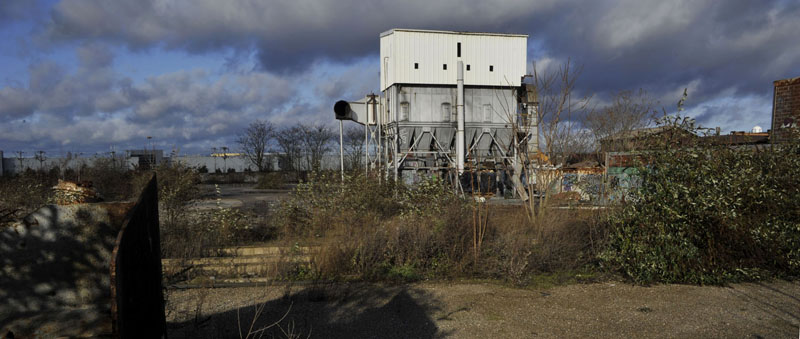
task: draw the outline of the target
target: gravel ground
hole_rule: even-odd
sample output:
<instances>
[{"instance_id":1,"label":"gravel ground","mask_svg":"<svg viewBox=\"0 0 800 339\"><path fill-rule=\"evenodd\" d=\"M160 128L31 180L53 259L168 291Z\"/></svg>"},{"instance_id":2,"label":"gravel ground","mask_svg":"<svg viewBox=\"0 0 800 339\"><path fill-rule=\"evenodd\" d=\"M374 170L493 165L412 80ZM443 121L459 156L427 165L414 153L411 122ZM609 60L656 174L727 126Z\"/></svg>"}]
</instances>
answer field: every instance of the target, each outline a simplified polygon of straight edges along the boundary
<instances>
[{"instance_id":1,"label":"gravel ground","mask_svg":"<svg viewBox=\"0 0 800 339\"><path fill-rule=\"evenodd\" d=\"M253 328L257 329L282 319L279 324L263 332L266 338L282 338L296 334L313 338L540 338L586 337L599 338L638 337L659 338L800 338L800 282L775 281L766 283L735 284L728 287L705 287L682 285L633 286L618 282L566 285L543 290L518 289L487 283L423 283L393 286L366 284L350 284L173 290L168 293L168 318L171 338L238 338L240 326L246 334L258 304L264 306Z\"/></svg>"}]
</instances>

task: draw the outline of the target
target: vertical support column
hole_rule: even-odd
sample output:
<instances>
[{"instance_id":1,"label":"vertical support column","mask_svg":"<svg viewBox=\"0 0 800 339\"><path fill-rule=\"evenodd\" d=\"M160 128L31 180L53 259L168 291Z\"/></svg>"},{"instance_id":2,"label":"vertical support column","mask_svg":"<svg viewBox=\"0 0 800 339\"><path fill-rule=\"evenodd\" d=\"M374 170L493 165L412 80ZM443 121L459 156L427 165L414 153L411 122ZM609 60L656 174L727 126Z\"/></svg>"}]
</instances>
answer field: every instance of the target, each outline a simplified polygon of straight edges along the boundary
<instances>
[{"instance_id":1,"label":"vertical support column","mask_svg":"<svg viewBox=\"0 0 800 339\"><path fill-rule=\"evenodd\" d=\"M364 123L365 129L364 152L365 179L368 175L369 168L369 139L368 137L370 121L371 114L374 114L374 106L372 106L371 100L368 100L366 110L367 118L365 124ZM375 99L372 95L369 99Z\"/></svg>"},{"instance_id":2,"label":"vertical support column","mask_svg":"<svg viewBox=\"0 0 800 339\"><path fill-rule=\"evenodd\" d=\"M526 151L530 154L531 153L537 154L539 150L539 143L538 120L538 103L532 103L527 105L527 114L528 120L526 128L527 132L529 136L527 142L528 146Z\"/></svg>"},{"instance_id":3,"label":"vertical support column","mask_svg":"<svg viewBox=\"0 0 800 339\"><path fill-rule=\"evenodd\" d=\"M340 157L341 177L341 181L344 182L344 168L343 147L343 121L339 119L340 135Z\"/></svg>"},{"instance_id":4,"label":"vertical support column","mask_svg":"<svg viewBox=\"0 0 800 339\"><path fill-rule=\"evenodd\" d=\"M465 155L465 121L464 98L463 63L462 61L458 61L457 66L457 103L456 107L457 117L457 133L456 137L457 141L456 149L457 157L457 164L458 173L461 174L464 172Z\"/></svg>"},{"instance_id":5,"label":"vertical support column","mask_svg":"<svg viewBox=\"0 0 800 339\"><path fill-rule=\"evenodd\" d=\"M393 102L392 105L394 105L393 110L395 116L394 119L394 125L392 151L393 157L394 177L395 183L398 179L399 175L399 160L401 156L400 152L399 141L399 120L400 122L398 99L399 95L397 85L392 86L391 92Z\"/></svg>"},{"instance_id":6,"label":"vertical support column","mask_svg":"<svg viewBox=\"0 0 800 339\"><path fill-rule=\"evenodd\" d=\"M398 144L399 144L399 127L396 121L395 123L395 130L393 143L394 155L393 160L394 166L394 177L395 183L398 179L399 173L399 160L400 156ZM394 113L397 114L397 112Z\"/></svg>"}]
</instances>

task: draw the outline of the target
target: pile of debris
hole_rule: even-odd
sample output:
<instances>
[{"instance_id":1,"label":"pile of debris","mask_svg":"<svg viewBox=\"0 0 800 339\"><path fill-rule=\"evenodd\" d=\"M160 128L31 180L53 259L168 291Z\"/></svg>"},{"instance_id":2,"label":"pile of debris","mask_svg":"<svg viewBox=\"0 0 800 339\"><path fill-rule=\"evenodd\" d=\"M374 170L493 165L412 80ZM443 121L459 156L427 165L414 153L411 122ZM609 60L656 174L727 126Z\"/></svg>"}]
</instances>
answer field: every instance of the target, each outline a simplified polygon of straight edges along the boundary
<instances>
[{"instance_id":1,"label":"pile of debris","mask_svg":"<svg viewBox=\"0 0 800 339\"><path fill-rule=\"evenodd\" d=\"M53 187L54 195L53 194L54 203L58 205L67 205L85 203L101 202L102 198L97 194L93 188L93 183L89 181L74 182L70 181L63 181L59 179L57 185Z\"/></svg>"}]
</instances>

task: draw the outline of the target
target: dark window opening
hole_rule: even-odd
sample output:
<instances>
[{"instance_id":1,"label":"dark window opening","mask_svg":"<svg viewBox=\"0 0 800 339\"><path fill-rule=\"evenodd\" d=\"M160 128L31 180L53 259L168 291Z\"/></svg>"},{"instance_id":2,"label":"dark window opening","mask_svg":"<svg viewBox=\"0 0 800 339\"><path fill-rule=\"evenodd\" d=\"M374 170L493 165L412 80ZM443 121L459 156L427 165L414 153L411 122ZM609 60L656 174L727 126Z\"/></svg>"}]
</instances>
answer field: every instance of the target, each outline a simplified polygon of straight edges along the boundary
<instances>
[{"instance_id":1,"label":"dark window opening","mask_svg":"<svg viewBox=\"0 0 800 339\"><path fill-rule=\"evenodd\" d=\"M418 63L414 63L414 69L418 69Z\"/></svg>"},{"instance_id":2,"label":"dark window opening","mask_svg":"<svg viewBox=\"0 0 800 339\"><path fill-rule=\"evenodd\" d=\"M489 67L489 71L492 72L493 72L493 65L490 65Z\"/></svg>"},{"instance_id":3,"label":"dark window opening","mask_svg":"<svg viewBox=\"0 0 800 339\"><path fill-rule=\"evenodd\" d=\"M469 71L470 71L470 65L468 65L470 64L466 65L466 70Z\"/></svg>"},{"instance_id":4,"label":"dark window opening","mask_svg":"<svg viewBox=\"0 0 800 339\"><path fill-rule=\"evenodd\" d=\"M461 57L461 43L459 43L461 42L457 43L457 57Z\"/></svg>"},{"instance_id":5,"label":"dark window opening","mask_svg":"<svg viewBox=\"0 0 800 339\"><path fill-rule=\"evenodd\" d=\"M447 70L447 64L443 64L443 70Z\"/></svg>"}]
</instances>

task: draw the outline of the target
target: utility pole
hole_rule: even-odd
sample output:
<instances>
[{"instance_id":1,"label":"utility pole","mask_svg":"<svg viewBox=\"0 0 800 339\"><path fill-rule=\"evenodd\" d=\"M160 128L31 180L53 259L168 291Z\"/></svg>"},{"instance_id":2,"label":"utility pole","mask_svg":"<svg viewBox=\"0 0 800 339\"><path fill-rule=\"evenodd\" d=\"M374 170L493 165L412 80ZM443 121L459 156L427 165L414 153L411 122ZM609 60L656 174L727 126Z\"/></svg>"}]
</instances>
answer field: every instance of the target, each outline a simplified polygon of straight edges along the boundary
<instances>
[{"instance_id":1,"label":"utility pole","mask_svg":"<svg viewBox=\"0 0 800 339\"><path fill-rule=\"evenodd\" d=\"M212 152L213 150L212 156L214 159L214 173L216 173L217 169L217 147L212 147Z\"/></svg>"},{"instance_id":2,"label":"utility pole","mask_svg":"<svg viewBox=\"0 0 800 339\"><path fill-rule=\"evenodd\" d=\"M24 171L23 166L23 154L26 152L21 151L17 151L16 153L19 164L19 168L18 173L22 173Z\"/></svg>"},{"instance_id":3,"label":"utility pole","mask_svg":"<svg viewBox=\"0 0 800 339\"><path fill-rule=\"evenodd\" d=\"M145 154L147 155L148 161L148 165L150 169L154 169L154 151L152 152L148 152L147 148L147 144L145 146ZM147 136L147 143L150 143L152 145L151 141L152 137L153 136Z\"/></svg>"},{"instance_id":4,"label":"utility pole","mask_svg":"<svg viewBox=\"0 0 800 339\"><path fill-rule=\"evenodd\" d=\"M43 163L46 159L45 154L45 152L40 150L41 151L37 151L35 156L34 158L40 162L40 171L44 170L43 169Z\"/></svg>"},{"instance_id":5,"label":"utility pole","mask_svg":"<svg viewBox=\"0 0 800 339\"><path fill-rule=\"evenodd\" d=\"M227 146L223 146L222 148L223 154L222 156L224 161L224 173L227 173L227 161L228 153L227 153L229 148Z\"/></svg>"},{"instance_id":6,"label":"utility pole","mask_svg":"<svg viewBox=\"0 0 800 339\"><path fill-rule=\"evenodd\" d=\"M341 178L342 184L344 181L344 168L343 147L343 121L339 119L340 139L340 160L341 174Z\"/></svg>"}]
</instances>

